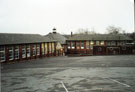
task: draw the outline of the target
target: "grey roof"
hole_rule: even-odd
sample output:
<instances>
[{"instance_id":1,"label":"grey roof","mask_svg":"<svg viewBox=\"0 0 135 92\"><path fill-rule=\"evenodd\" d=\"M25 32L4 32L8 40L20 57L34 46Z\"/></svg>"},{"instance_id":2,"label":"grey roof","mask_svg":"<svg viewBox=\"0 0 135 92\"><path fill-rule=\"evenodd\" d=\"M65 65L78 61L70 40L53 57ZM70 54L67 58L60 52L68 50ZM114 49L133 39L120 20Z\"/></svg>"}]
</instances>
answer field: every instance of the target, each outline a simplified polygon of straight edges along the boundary
<instances>
[{"instance_id":1,"label":"grey roof","mask_svg":"<svg viewBox=\"0 0 135 92\"><path fill-rule=\"evenodd\" d=\"M69 39L71 36L72 35L62 35L66 38Z\"/></svg>"},{"instance_id":2,"label":"grey roof","mask_svg":"<svg viewBox=\"0 0 135 92\"><path fill-rule=\"evenodd\" d=\"M46 37L42 36L38 34L21 34L7 33L0 33L0 45L15 44L19 44L30 43L34 43L47 42L51 42L52 40Z\"/></svg>"},{"instance_id":3,"label":"grey roof","mask_svg":"<svg viewBox=\"0 0 135 92\"><path fill-rule=\"evenodd\" d=\"M45 36L46 37L47 37L53 40L55 40L61 43L61 44L65 44L67 39L67 38L62 35L58 33L50 33Z\"/></svg>"},{"instance_id":4,"label":"grey roof","mask_svg":"<svg viewBox=\"0 0 135 92\"><path fill-rule=\"evenodd\" d=\"M114 34L116 35L112 34L77 34L79 35L74 35L74 36L69 38L68 40L133 40L129 37L121 34Z\"/></svg>"}]
</instances>

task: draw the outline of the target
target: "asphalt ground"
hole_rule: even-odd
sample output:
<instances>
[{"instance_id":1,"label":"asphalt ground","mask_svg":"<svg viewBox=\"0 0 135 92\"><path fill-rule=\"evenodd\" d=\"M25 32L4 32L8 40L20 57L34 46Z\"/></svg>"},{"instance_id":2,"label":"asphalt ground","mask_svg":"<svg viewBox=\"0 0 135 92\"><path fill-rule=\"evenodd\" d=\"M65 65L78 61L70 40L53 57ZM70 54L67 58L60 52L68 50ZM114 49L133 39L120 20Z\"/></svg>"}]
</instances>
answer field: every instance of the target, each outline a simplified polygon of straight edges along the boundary
<instances>
[{"instance_id":1,"label":"asphalt ground","mask_svg":"<svg viewBox=\"0 0 135 92\"><path fill-rule=\"evenodd\" d=\"M59 57L54 57L31 60L14 63L6 64L2 64L1 67L1 92L135 92L135 55L120 55L118 56L94 56L74 57L65 57L67 56Z\"/></svg>"}]
</instances>

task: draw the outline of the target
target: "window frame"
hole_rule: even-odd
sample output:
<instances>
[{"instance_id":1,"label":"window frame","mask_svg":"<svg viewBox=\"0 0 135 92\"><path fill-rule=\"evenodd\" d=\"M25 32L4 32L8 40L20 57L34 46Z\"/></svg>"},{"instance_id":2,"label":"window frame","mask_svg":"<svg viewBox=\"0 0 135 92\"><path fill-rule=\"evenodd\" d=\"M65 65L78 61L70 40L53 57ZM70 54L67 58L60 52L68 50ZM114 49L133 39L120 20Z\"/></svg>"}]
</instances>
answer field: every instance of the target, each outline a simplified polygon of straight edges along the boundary
<instances>
[{"instance_id":1,"label":"window frame","mask_svg":"<svg viewBox=\"0 0 135 92\"><path fill-rule=\"evenodd\" d=\"M5 46L2 46L0 48L0 54L1 54L5 55L3 57L3 61L1 58L2 55L0 55L0 62L2 62L6 61L6 56L5 51ZM2 51L1 48L3 47L4 49Z\"/></svg>"},{"instance_id":2,"label":"window frame","mask_svg":"<svg viewBox=\"0 0 135 92\"><path fill-rule=\"evenodd\" d=\"M19 46L17 46L19 45L15 46L15 58L16 60L19 59L19 55L21 54L19 54L20 50L19 52Z\"/></svg>"},{"instance_id":3,"label":"window frame","mask_svg":"<svg viewBox=\"0 0 135 92\"><path fill-rule=\"evenodd\" d=\"M31 57L31 48L30 47L32 46L28 45L27 46L26 51L27 49L27 57Z\"/></svg>"},{"instance_id":4,"label":"window frame","mask_svg":"<svg viewBox=\"0 0 135 92\"><path fill-rule=\"evenodd\" d=\"M105 41L101 41L100 44L100 45L104 46L105 45Z\"/></svg>"},{"instance_id":5,"label":"window frame","mask_svg":"<svg viewBox=\"0 0 135 92\"><path fill-rule=\"evenodd\" d=\"M111 46L115 46L116 44L115 40L114 42L113 40L111 43Z\"/></svg>"},{"instance_id":6,"label":"window frame","mask_svg":"<svg viewBox=\"0 0 135 92\"><path fill-rule=\"evenodd\" d=\"M37 44L36 48L37 50L37 54L39 57L40 53L40 44Z\"/></svg>"},{"instance_id":7,"label":"window frame","mask_svg":"<svg viewBox=\"0 0 135 92\"><path fill-rule=\"evenodd\" d=\"M81 49L84 49L84 41L81 41Z\"/></svg>"},{"instance_id":8,"label":"window frame","mask_svg":"<svg viewBox=\"0 0 135 92\"><path fill-rule=\"evenodd\" d=\"M48 47L46 42L45 45L45 54L48 54Z\"/></svg>"},{"instance_id":9,"label":"window frame","mask_svg":"<svg viewBox=\"0 0 135 92\"><path fill-rule=\"evenodd\" d=\"M106 42L107 46L111 46L111 42L109 41Z\"/></svg>"},{"instance_id":10,"label":"window frame","mask_svg":"<svg viewBox=\"0 0 135 92\"><path fill-rule=\"evenodd\" d=\"M90 49L90 42L88 41L86 41L86 49Z\"/></svg>"},{"instance_id":11,"label":"window frame","mask_svg":"<svg viewBox=\"0 0 135 92\"><path fill-rule=\"evenodd\" d=\"M96 45L99 46L100 45L100 41L96 41Z\"/></svg>"},{"instance_id":12,"label":"window frame","mask_svg":"<svg viewBox=\"0 0 135 92\"><path fill-rule=\"evenodd\" d=\"M22 58L26 58L26 45L22 45ZM23 52L24 50L24 54Z\"/></svg>"},{"instance_id":13,"label":"window frame","mask_svg":"<svg viewBox=\"0 0 135 92\"><path fill-rule=\"evenodd\" d=\"M75 42L73 40L71 43L71 49L75 49Z\"/></svg>"},{"instance_id":14,"label":"window frame","mask_svg":"<svg viewBox=\"0 0 135 92\"><path fill-rule=\"evenodd\" d=\"M32 47L32 55L35 56L36 56L36 44L33 44Z\"/></svg>"},{"instance_id":15,"label":"window frame","mask_svg":"<svg viewBox=\"0 0 135 92\"><path fill-rule=\"evenodd\" d=\"M45 53L45 47L43 42L41 45L42 55L46 54Z\"/></svg>"},{"instance_id":16,"label":"window frame","mask_svg":"<svg viewBox=\"0 0 135 92\"><path fill-rule=\"evenodd\" d=\"M52 53L54 53L54 43L52 43Z\"/></svg>"},{"instance_id":17,"label":"window frame","mask_svg":"<svg viewBox=\"0 0 135 92\"><path fill-rule=\"evenodd\" d=\"M9 56L9 60L14 60L14 47L13 46L9 46L8 49ZM10 49L11 48L13 49Z\"/></svg>"},{"instance_id":18,"label":"window frame","mask_svg":"<svg viewBox=\"0 0 135 92\"><path fill-rule=\"evenodd\" d=\"M53 44L49 43L49 53L52 53L52 46L51 45Z\"/></svg>"},{"instance_id":19,"label":"window frame","mask_svg":"<svg viewBox=\"0 0 135 92\"><path fill-rule=\"evenodd\" d=\"M68 49L71 49L71 42L67 42L67 45Z\"/></svg>"},{"instance_id":20,"label":"window frame","mask_svg":"<svg viewBox=\"0 0 135 92\"><path fill-rule=\"evenodd\" d=\"M80 42L78 40L76 43L76 49L80 49Z\"/></svg>"}]
</instances>

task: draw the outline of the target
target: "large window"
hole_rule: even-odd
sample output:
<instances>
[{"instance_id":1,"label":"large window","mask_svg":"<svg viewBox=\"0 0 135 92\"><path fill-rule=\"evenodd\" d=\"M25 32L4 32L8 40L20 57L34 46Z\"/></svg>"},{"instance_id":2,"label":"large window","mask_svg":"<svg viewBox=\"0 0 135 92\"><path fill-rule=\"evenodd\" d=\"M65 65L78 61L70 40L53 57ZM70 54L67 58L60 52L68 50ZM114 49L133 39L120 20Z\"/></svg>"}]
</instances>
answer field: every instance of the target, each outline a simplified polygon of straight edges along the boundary
<instances>
[{"instance_id":1,"label":"large window","mask_svg":"<svg viewBox=\"0 0 135 92\"><path fill-rule=\"evenodd\" d=\"M93 49L93 45L91 45L90 47L91 51Z\"/></svg>"},{"instance_id":2,"label":"large window","mask_svg":"<svg viewBox=\"0 0 135 92\"><path fill-rule=\"evenodd\" d=\"M51 43L49 43L49 52L50 54L52 50Z\"/></svg>"},{"instance_id":3,"label":"large window","mask_svg":"<svg viewBox=\"0 0 135 92\"><path fill-rule=\"evenodd\" d=\"M43 42L41 46L42 50L42 55L46 54L45 53L45 51L44 47L45 47Z\"/></svg>"},{"instance_id":4,"label":"large window","mask_svg":"<svg viewBox=\"0 0 135 92\"><path fill-rule=\"evenodd\" d=\"M116 45L115 41L112 41L111 44L113 46L115 46Z\"/></svg>"},{"instance_id":5,"label":"large window","mask_svg":"<svg viewBox=\"0 0 135 92\"><path fill-rule=\"evenodd\" d=\"M107 46L110 46L111 44L111 42L107 42Z\"/></svg>"},{"instance_id":6,"label":"large window","mask_svg":"<svg viewBox=\"0 0 135 92\"><path fill-rule=\"evenodd\" d=\"M36 47L35 43L32 47L33 52L33 56L36 56Z\"/></svg>"},{"instance_id":7,"label":"large window","mask_svg":"<svg viewBox=\"0 0 135 92\"><path fill-rule=\"evenodd\" d=\"M27 57L30 57L31 55L30 45L27 45Z\"/></svg>"},{"instance_id":8,"label":"large window","mask_svg":"<svg viewBox=\"0 0 135 92\"><path fill-rule=\"evenodd\" d=\"M40 55L40 44L37 44L37 55Z\"/></svg>"},{"instance_id":9,"label":"large window","mask_svg":"<svg viewBox=\"0 0 135 92\"><path fill-rule=\"evenodd\" d=\"M120 42L117 42L117 46L120 46Z\"/></svg>"},{"instance_id":10,"label":"large window","mask_svg":"<svg viewBox=\"0 0 135 92\"><path fill-rule=\"evenodd\" d=\"M93 49L94 41L91 41L90 44L90 49L92 50Z\"/></svg>"},{"instance_id":11,"label":"large window","mask_svg":"<svg viewBox=\"0 0 135 92\"><path fill-rule=\"evenodd\" d=\"M102 40L100 44L103 45L104 45L105 42L103 41Z\"/></svg>"},{"instance_id":12,"label":"large window","mask_svg":"<svg viewBox=\"0 0 135 92\"><path fill-rule=\"evenodd\" d=\"M52 53L54 53L54 43L52 43Z\"/></svg>"},{"instance_id":13,"label":"large window","mask_svg":"<svg viewBox=\"0 0 135 92\"><path fill-rule=\"evenodd\" d=\"M9 48L9 60L13 60L14 58L14 51L13 46L9 46L8 50Z\"/></svg>"},{"instance_id":14,"label":"large window","mask_svg":"<svg viewBox=\"0 0 135 92\"><path fill-rule=\"evenodd\" d=\"M72 49L75 49L75 42L71 42L71 45Z\"/></svg>"},{"instance_id":15,"label":"large window","mask_svg":"<svg viewBox=\"0 0 135 92\"><path fill-rule=\"evenodd\" d=\"M26 46L24 44L22 47L22 58L26 58Z\"/></svg>"},{"instance_id":16,"label":"large window","mask_svg":"<svg viewBox=\"0 0 135 92\"><path fill-rule=\"evenodd\" d=\"M80 42L76 42L76 48L79 49L80 49Z\"/></svg>"},{"instance_id":17,"label":"large window","mask_svg":"<svg viewBox=\"0 0 135 92\"><path fill-rule=\"evenodd\" d=\"M91 40L90 45L94 45L94 41L92 41Z\"/></svg>"},{"instance_id":18,"label":"large window","mask_svg":"<svg viewBox=\"0 0 135 92\"><path fill-rule=\"evenodd\" d=\"M5 60L5 47L3 46L1 47L0 48L0 62L6 61Z\"/></svg>"},{"instance_id":19,"label":"large window","mask_svg":"<svg viewBox=\"0 0 135 92\"><path fill-rule=\"evenodd\" d=\"M48 54L48 50L47 43L45 43L45 54Z\"/></svg>"},{"instance_id":20,"label":"large window","mask_svg":"<svg viewBox=\"0 0 135 92\"><path fill-rule=\"evenodd\" d=\"M96 40L96 45L101 45L99 43L101 42L97 41Z\"/></svg>"},{"instance_id":21,"label":"large window","mask_svg":"<svg viewBox=\"0 0 135 92\"><path fill-rule=\"evenodd\" d=\"M89 49L90 46L89 41L86 41L86 49Z\"/></svg>"},{"instance_id":22,"label":"large window","mask_svg":"<svg viewBox=\"0 0 135 92\"><path fill-rule=\"evenodd\" d=\"M67 42L68 48L69 50L71 47L70 43L72 42Z\"/></svg>"},{"instance_id":23,"label":"large window","mask_svg":"<svg viewBox=\"0 0 135 92\"><path fill-rule=\"evenodd\" d=\"M81 42L81 49L84 49L84 42Z\"/></svg>"},{"instance_id":24,"label":"large window","mask_svg":"<svg viewBox=\"0 0 135 92\"><path fill-rule=\"evenodd\" d=\"M19 46L15 46L15 59L19 59Z\"/></svg>"}]
</instances>

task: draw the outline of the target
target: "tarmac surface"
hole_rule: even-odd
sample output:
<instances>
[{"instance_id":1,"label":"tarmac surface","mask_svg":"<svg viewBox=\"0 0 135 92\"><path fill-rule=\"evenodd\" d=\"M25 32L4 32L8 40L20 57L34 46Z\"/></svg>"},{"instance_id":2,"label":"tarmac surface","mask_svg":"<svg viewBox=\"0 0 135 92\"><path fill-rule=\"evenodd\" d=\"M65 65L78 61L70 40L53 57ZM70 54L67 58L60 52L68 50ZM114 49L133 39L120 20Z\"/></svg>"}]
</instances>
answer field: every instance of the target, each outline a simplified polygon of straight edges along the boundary
<instances>
[{"instance_id":1,"label":"tarmac surface","mask_svg":"<svg viewBox=\"0 0 135 92\"><path fill-rule=\"evenodd\" d=\"M24 61L10 64L2 64L1 67L1 92L135 92L135 55L120 55L116 56L94 56L74 57L65 57L67 56L59 57L55 57L45 58L33 60Z\"/></svg>"}]
</instances>

